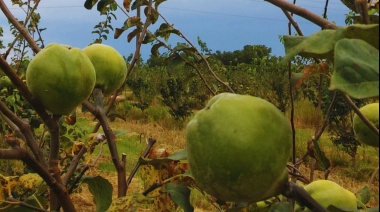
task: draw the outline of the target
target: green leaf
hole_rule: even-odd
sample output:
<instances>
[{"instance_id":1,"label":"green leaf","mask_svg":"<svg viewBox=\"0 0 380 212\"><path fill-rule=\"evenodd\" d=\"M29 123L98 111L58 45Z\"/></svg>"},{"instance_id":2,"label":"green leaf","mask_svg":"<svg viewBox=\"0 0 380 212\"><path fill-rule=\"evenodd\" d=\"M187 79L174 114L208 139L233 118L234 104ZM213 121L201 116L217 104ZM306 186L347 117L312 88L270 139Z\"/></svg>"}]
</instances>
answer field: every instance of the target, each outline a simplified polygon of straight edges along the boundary
<instances>
[{"instance_id":1,"label":"green leaf","mask_svg":"<svg viewBox=\"0 0 380 212\"><path fill-rule=\"evenodd\" d=\"M109 207L112 201L112 192L113 188L109 181L100 176L97 176L93 177L84 177L83 179L83 183L87 183L89 188L89 190L93 196L94 201L96 205L96 211L98 212L102 212L106 211Z\"/></svg>"},{"instance_id":2,"label":"green leaf","mask_svg":"<svg viewBox=\"0 0 380 212\"><path fill-rule=\"evenodd\" d=\"M355 193L356 196L358 200L358 204L359 206L363 206L363 204L365 205L370 201L372 196L370 188L368 186L364 186L362 189Z\"/></svg>"},{"instance_id":3,"label":"green leaf","mask_svg":"<svg viewBox=\"0 0 380 212\"><path fill-rule=\"evenodd\" d=\"M287 202L278 202L274 204L269 208L268 212L291 212L291 208L289 203Z\"/></svg>"},{"instance_id":4,"label":"green leaf","mask_svg":"<svg viewBox=\"0 0 380 212\"><path fill-rule=\"evenodd\" d=\"M138 211L142 209L148 209L152 207L153 205L153 199L145 196L139 193L133 193L123 197L117 198L113 200L111 205L107 211L108 212L117 212L124 211L128 212L133 211Z\"/></svg>"},{"instance_id":5,"label":"green leaf","mask_svg":"<svg viewBox=\"0 0 380 212\"><path fill-rule=\"evenodd\" d=\"M137 33L138 34L142 31L138 28L137 28L134 30L130 33L129 33L127 37L127 41L130 42L136 35L137 37Z\"/></svg>"},{"instance_id":6,"label":"green leaf","mask_svg":"<svg viewBox=\"0 0 380 212\"><path fill-rule=\"evenodd\" d=\"M155 36L151 33L150 32L146 33L146 34L143 41L141 42L144 44L150 43L154 41L155 40Z\"/></svg>"},{"instance_id":7,"label":"green leaf","mask_svg":"<svg viewBox=\"0 0 380 212\"><path fill-rule=\"evenodd\" d=\"M335 65L333 74L331 79L330 90L339 90L354 98L360 99L379 96L379 51L363 40L355 39L343 39L337 43L334 58L335 56Z\"/></svg>"},{"instance_id":8,"label":"green leaf","mask_svg":"<svg viewBox=\"0 0 380 212\"><path fill-rule=\"evenodd\" d=\"M154 44L151 49L151 53L153 56L157 56L158 58L159 54L158 49L163 46L165 46L165 44L160 42L161 43Z\"/></svg>"},{"instance_id":9,"label":"green leaf","mask_svg":"<svg viewBox=\"0 0 380 212\"><path fill-rule=\"evenodd\" d=\"M331 166L331 164L329 160L319 146L318 142L313 139L313 148L315 155L315 156L317 163L321 169L326 170Z\"/></svg>"},{"instance_id":10,"label":"green leaf","mask_svg":"<svg viewBox=\"0 0 380 212\"><path fill-rule=\"evenodd\" d=\"M321 58L332 58L335 45L335 43L343 37L342 33L337 33L337 30L323 30L308 37L304 36L290 36L284 35L283 40L284 38L285 54L284 61L288 62L292 60L297 54L304 57Z\"/></svg>"},{"instance_id":11,"label":"green leaf","mask_svg":"<svg viewBox=\"0 0 380 212\"><path fill-rule=\"evenodd\" d=\"M186 149L182 149L180 150L179 150L175 152L168 156L169 159L174 160L187 160L187 153Z\"/></svg>"},{"instance_id":12,"label":"green leaf","mask_svg":"<svg viewBox=\"0 0 380 212\"><path fill-rule=\"evenodd\" d=\"M152 8L151 9L151 14L150 21L152 24L156 23L157 19L158 21L159 15L158 11ZM148 17L148 12L149 8L147 7L145 7L144 12L145 16Z\"/></svg>"},{"instance_id":13,"label":"green leaf","mask_svg":"<svg viewBox=\"0 0 380 212\"><path fill-rule=\"evenodd\" d=\"M285 63L290 61L297 55L314 58L325 59L333 60L333 56L336 43L340 40L346 38L357 39L361 39L378 49L379 43L379 24L366 25L362 25L358 24L345 27L339 27L338 29L332 30L328 29L320 31L310 36L289 36L285 35L283 36L286 55L285 55L284 59Z\"/></svg>"},{"instance_id":14,"label":"green leaf","mask_svg":"<svg viewBox=\"0 0 380 212\"><path fill-rule=\"evenodd\" d=\"M84 4L84 7L89 10L91 10L95 4L96 4L98 0L86 0Z\"/></svg>"},{"instance_id":15,"label":"green leaf","mask_svg":"<svg viewBox=\"0 0 380 212\"><path fill-rule=\"evenodd\" d=\"M114 0L100 0L97 5L97 10L100 12L109 4L114 2Z\"/></svg>"},{"instance_id":16,"label":"green leaf","mask_svg":"<svg viewBox=\"0 0 380 212\"><path fill-rule=\"evenodd\" d=\"M125 30L120 28L116 28L114 35L114 39L118 39L120 36Z\"/></svg>"},{"instance_id":17,"label":"green leaf","mask_svg":"<svg viewBox=\"0 0 380 212\"><path fill-rule=\"evenodd\" d=\"M171 199L178 205L185 210L183 211L185 212L190 212L194 211L194 207L191 205L190 200L190 195L191 191L188 187L184 186L181 184L171 182L169 183L168 183L166 187L163 191L163 192L170 193Z\"/></svg>"}]
</instances>

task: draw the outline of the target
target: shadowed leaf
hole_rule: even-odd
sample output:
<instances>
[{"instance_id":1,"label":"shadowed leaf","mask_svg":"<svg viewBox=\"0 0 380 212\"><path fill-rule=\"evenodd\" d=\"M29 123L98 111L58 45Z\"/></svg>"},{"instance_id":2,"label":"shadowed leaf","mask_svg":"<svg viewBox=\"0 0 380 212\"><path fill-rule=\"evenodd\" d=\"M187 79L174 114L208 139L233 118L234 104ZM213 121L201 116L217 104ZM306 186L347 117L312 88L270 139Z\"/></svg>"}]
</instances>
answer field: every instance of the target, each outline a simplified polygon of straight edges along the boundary
<instances>
[{"instance_id":1,"label":"shadowed leaf","mask_svg":"<svg viewBox=\"0 0 380 212\"><path fill-rule=\"evenodd\" d=\"M153 56L157 56L158 58L159 54L158 49L163 46L165 46L165 44L160 42L161 43L154 44L151 49L151 53Z\"/></svg>"},{"instance_id":2,"label":"shadowed leaf","mask_svg":"<svg viewBox=\"0 0 380 212\"><path fill-rule=\"evenodd\" d=\"M355 193L355 194L357 198L360 203L357 205L362 206L363 206L362 204L366 205L371 199L372 195L369 187L368 186L364 186L362 189Z\"/></svg>"},{"instance_id":3,"label":"shadowed leaf","mask_svg":"<svg viewBox=\"0 0 380 212\"><path fill-rule=\"evenodd\" d=\"M115 31L114 35L114 39L118 39L120 36L125 30L120 28L116 28Z\"/></svg>"},{"instance_id":4,"label":"shadowed leaf","mask_svg":"<svg viewBox=\"0 0 380 212\"><path fill-rule=\"evenodd\" d=\"M114 0L100 0L97 5L97 10L100 12L109 4L114 2Z\"/></svg>"},{"instance_id":5,"label":"shadowed leaf","mask_svg":"<svg viewBox=\"0 0 380 212\"><path fill-rule=\"evenodd\" d=\"M106 211L109 207L112 201L112 192L113 188L109 181L100 176L97 176L93 177L87 177L83 178L83 183L87 183L88 184L89 190L93 196L94 201L96 205L96 211L98 212L102 212Z\"/></svg>"},{"instance_id":6,"label":"shadowed leaf","mask_svg":"<svg viewBox=\"0 0 380 212\"><path fill-rule=\"evenodd\" d=\"M360 99L379 96L379 51L363 40L355 39L343 39L337 43L335 54L335 62L334 72L331 79L330 90L339 90L354 98Z\"/></svg>"},{"instance_id":7,"label":"shadowed leaf","mask_svg":"<svg viewBox=\"0 0 380 212\"><path fill-rule=\"evenodd\" d=\"M177 183L169 182L166 187L163 191L164 192L170 193L171 199L185 211L183 212L190 212L194 211L194 207L191 205L190 200L190 196L191 190L187 187Z\"/></svg>"},{"instance_id":8,"label":"shadowed leaf","mask_svg":"<svg viewBox=\"0 0 380 212\"><path fill-rule=\"evenodd\" d=\"M315 156L317 163L319 166L323 171L328 169L331 165L331 164L329 160L325 154L321 149L319 146L318 142L314 140L312 140L313 142L313 148Z\"/></svg>"},{"instance_id":9,"label":"shadowed leaf","mask_svg":"<svg viewBox=\"0 0 380 212\"><path fill-rule=\"evenodd\" d=\"M142 31L138 28L134 30L130 33L129 33L127 37L127 41L130 42L134 37L138 35L138 34Z\"/></svg>"},{"instance_id":10,"label":"shadowed leaf","mask_svg":"<svg viewBox=\"0 0 380 212\"><path fill-rule=\"evenodd\" d=\"M84 7L89 10L91 10L93 7L98 1L99 0L86 0L84 4Z\"/></svg>"}]
</instances>

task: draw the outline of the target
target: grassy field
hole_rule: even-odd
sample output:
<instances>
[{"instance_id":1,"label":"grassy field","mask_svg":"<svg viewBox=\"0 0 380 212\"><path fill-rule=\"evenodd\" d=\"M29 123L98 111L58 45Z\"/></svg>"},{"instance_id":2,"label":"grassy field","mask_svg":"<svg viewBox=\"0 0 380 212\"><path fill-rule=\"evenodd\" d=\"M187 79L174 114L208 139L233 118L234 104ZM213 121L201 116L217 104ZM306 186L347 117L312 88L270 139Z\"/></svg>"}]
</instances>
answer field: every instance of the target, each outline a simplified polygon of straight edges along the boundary
<instances>
[{"instance_id":1,"label":"grassy field","mask_svg":"<svg viewBox=\"0 0 380 212\"><path fill-rule=\"evenodd\" d=\"M129 115L126 121L118 119L111 123L112 129L118 134L117 143L119 154L124 153L127 155L127 172L132 169L138 158L144 150L146 146L145 139L149 138L153 138L157 140L156 147L165 148L169 153L185 147L185 122L180 128L177 123L168 116L164 114L164 110L161 106L160 108L150 108L151 113L145 111L143 112L136 109L129 109ZM371 175L379 164L379 154L378 149L364 146L359 147L355 165L353 165L351 157L346 153L332 144L325 132L319 141L321 147L330 161L332 165L331 171L328 176L328 179L336 182L351 191L355 193L365 186L369 187L373 193L369 206L379 205L379 178L378 174L373 184L368 184ZM309 102L303 102L303 104L296 104L296 113L295 117L297 158L300 158L306 151L306 143L314 134L320 118L319 113L314 110ZM95 155L101 154L98 159L97 165L89 170L88 175L100 175L104 176L116 187L116 175L107 146L98 146L95 152ZM73 196L80 210L89 211L95 208L91 194L84 184ZM192 203L196 207L196 211L208 211L216 209L198 192L193 192L191 198ZM95 123L88 114L78 114L78 121L91 130ZM128 191L129 192L143 192L141 179L137 173ZM307 177L311 177L310 166L312 161L309 157L300 167L300 171ZM312 176L314 180L324 178L325 172L316 170ZM152 118L157 113L161 114L158 119ZM116 198L116 190L114 194Z\"/></svg>"}]
</instances>

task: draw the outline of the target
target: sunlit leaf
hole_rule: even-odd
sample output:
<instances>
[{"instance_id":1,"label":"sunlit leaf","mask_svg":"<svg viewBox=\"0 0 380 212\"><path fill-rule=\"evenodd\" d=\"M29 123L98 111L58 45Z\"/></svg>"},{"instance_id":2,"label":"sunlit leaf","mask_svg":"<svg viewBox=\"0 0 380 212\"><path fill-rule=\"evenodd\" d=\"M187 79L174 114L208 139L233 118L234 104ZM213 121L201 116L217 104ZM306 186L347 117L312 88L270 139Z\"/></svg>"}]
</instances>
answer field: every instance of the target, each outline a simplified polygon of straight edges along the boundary
<instances>
[{"instance_id":1,"label":"sunlit leaf","mask_svg":"<svg viewBox=\"0 0 380 212\"><path fill-rule=\"evenodd\" d=\"M113 199L113 200L107 212L117 212L124 211L129 212L136 211L144 209L148 209L152 208L154 200L145 196L140 193L133 193L131 194L127 194L127 196L122 197Z\"/></svg>"},{"instance_id":2,"label":"sunlit leaf","mask_svg":"<svg viewBox=\"0 0 380 212\"><path fill-rule=\"evenodd\" d=\"M357 39L361 39L374 47L378 49L379 43L379 24L373 24L371 25L353 25L345 27L340 27L336 30L332 30L328 29L320 31L310 36L283 36L285 49L286 54L283 61L289 62L297 55L305 57L333 60L333 56L336 43L340 40L346 38Z\"/></svg>"},{"instance_id":3,"label":"sunlit leaf","mask_svg":"<svg viewBox=\"0 0 380 212\"><path fill-rule=\"evenodd\" d=\"M140 17L136 16L132 16L134 17L129 17L125 23L124 24L125 28L126 27L125 29L127 29L134 26L139 26L141 23L141 21Z\"/></svg>"},{"instance_id":4,"label":"sunlit leaf","mask_svg":"<svg viewBox=\"0 0 380 212\"><path fill-rule=\"evenodd\" d=\"M102 212L106 211L109 207L112 201L112 192L113 188L109 181L104 178L100 176L96 176L94 177L84 177L83 179L83 183L87 183L89 188L89 190L93 196L94 201L96 205L96 211L98 212Z\"/></svg>"},{"instance_id":5,"label":"sunlit leaf","mask_svg":"<svg viewBox=\"0 0 380 212\"><path fill-rule=\"evenodd\" d=\"M363 40L355 39L343 39L337 43L334 58L335 56L335 65L333 75L332 74L330 89L333 90L339 90L354 98L360 99L379 96L379 51Z\"/></svg>"}]
</instances>

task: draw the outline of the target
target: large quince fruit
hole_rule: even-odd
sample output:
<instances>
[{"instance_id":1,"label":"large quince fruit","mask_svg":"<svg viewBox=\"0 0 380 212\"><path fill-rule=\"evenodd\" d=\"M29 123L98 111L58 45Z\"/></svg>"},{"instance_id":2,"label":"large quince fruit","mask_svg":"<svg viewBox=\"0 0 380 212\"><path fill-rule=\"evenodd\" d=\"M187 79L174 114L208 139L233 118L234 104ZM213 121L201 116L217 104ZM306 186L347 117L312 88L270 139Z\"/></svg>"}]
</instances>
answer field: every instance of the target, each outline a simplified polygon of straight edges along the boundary
<instances>
[{"instance_id":1,"label":"large quince fruit","mask_svg":"<svg viewBox=\"0 0 380 212\"><path fill-rule=\"evenodd\" d=\"M122 56L117 50L110 46L102 44L93 44L83 49L84 53L89 57L95 68L96 74L96 83L95 87L100 88L105 95L111 94L119 88L124 83L127 73L127 66L126 62Z\"/></svg>"},{"instance_id":2,"label":"large quince fruit","mask_svg":"<svg viewBox=\"0 0 380 212\"><path fill-rule=\"evenodd\" d=\"M333 205L346 211L357 211L357 199L354 193L342 187L338 184L332 181L328 180L316 180L305 186L304 188L309 195L314 199L323 207L327 209L328 206ZM311 210L305 207L301 208L303 207L298 206L300 205L296 206L296 211L312 212Z\"/></svg>"},{"instance_id":3,"label":"large quince fruit","mask_svg":"<svg viewBox=\"0 0 380 212\"><path fill-rule=\"evenodd\" d=\"M288 180L288 172L286 166L289 159L292 143L292 132L289 122L281 111L268 101L252 96L227 93L221 93L210 99L205 108L197 112L193 118L188 124L186 131L186 148L191 172L198 186L209 194L221 200L235 202L257 202L281 194Z\"/></svg>"},{"instance_id":4,"label":"large quince fruit","mask_svg":"<svg viewBox=\"0 0 380 212\"><path fill-rule=\"evenodd\" d=\"M61 115L67 114L71 112L79 105L90 96L94 87L96 80L95 70L89 58L83 53L81 49L59 44L50 44L40 51L32 60L28 66L26 73L26 84L30 91L42 104L47 110L54 114Z\"/></svg>"},{"instance_id":5,"label":"large quince fruit","mask_svg":"<svg viewBox=\"0 0 380 212\"><path fill-rule=\"evenodd\" d=\"M364 144L375 147L379 148L379 136L375 133L363 122L359 116L355 113L353 120L353 126L354 132L359 141ZM379 103L370 103L360 108L360 110L365 117L371 122L372 122L377 129L379 129Z\"/></svg>"}]
</instances>

